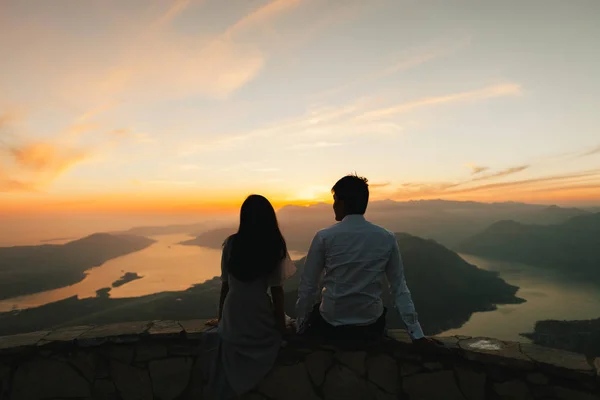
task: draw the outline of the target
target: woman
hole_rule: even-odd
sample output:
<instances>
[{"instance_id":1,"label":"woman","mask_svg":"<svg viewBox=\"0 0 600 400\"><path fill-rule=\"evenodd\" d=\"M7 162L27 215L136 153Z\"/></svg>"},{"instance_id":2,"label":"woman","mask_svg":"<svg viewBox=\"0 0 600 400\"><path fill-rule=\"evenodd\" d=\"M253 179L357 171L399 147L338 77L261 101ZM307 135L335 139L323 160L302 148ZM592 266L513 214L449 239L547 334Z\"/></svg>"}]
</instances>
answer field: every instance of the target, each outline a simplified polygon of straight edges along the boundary
<instances>
[{"instance_id":1,"label":"woman","mask_svg":"<svg viewBox=\"0 0 600 400\"><path fill-rule=\"evenodd\" d=\"M282 282L296 271L288 253L286 243L279 229L275 212L272 206L265 197L258 195L250 195L241 206L239 231L225 241L222 256L222 283L219 310L218 330L219 342L216 362L211 369L210 385L213 393L212 398L227 398L242 394L253 389L267 374L274 364L282 341L282 335L287 332ZM267 293L270 287L271 297Z\"/></svg>"}]
</instances>

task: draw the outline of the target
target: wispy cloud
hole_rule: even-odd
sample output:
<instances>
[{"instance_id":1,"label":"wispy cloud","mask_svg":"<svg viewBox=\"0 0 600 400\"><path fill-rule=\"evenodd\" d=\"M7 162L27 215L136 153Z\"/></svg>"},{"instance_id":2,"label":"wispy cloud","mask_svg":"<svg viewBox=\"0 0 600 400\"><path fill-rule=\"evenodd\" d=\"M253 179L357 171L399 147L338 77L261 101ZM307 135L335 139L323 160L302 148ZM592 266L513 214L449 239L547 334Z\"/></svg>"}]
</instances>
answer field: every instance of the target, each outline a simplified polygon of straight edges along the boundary
<instances>
[{"instance_id":1,"label":"wispy cloud","mask_svg":"<svg viewBox=\"0 0 600 400\"><path fill-rule=\"evenodd\" d=\"M581 154L582 157L590 156L593 155L600 154L600 146L595 147Z\"/></svg>"},{"instance_id":2,"label":"wispy cloud","mask_svg":"<svg viewBox=\"0 0 600 400\"><path fill-rule=\"evenodd\" d=\"M486 171L490 168L486 166L482 166L471 163L469 163L464 165L470 169L471 169L473 175L475 175Z\"/></svg>"},{"instance_id":3,"label":"wispy cloud","mask_svg":"<svg viewBox=\"0 0 600 400\"><path fill-rule=\"evenodd\" d=\"M391 184L391 182L383 182L381 183L369 183L369 188L376 189L384 188L385 187L389 187Z\"/></svg>"},{"instance_id":4,"label":"wispy cloud","mask_svg":"<svg viewBox=\"0 0 600 400\"><path fill-rule=\"evenodd\" d=\"M430 106L442 104L483 100L491 98L509 96L516 96L521 94L521 85L509 83L491 86L477 90L452 94L448 95L424 98L399 104L394 106L366 112L355 118L356 121L373 120L377 120L404 113L420 108Z\"/></svg>"},{"instance_id":5,"label":"wispy cloud","mask_svg":"<svg viewBox=\"0 0 600 400\"><path fill-rule=\"evenodd\" d=\"M249 29L253 29L258 26L263 26L282 14L291 10L301 4L301 0L275 0L253 11L238 21L226 30L225 36L231 37L238 34L242 34Z\"/></svg>"},{"instance_id":6,"label":"wispy cloud","mask_svg":"<svg viewBox=\"0 0 600 400\"><path fill-rule=\"evenodd\" d=\"M363 76L346 83L318 93L314 96L319 97L326 97L356 86L363 85L382 78L417 67L426 63L443 57L456 52L467 46L470 42L470 38L458 38L451 41L446 39L425 45L418 49L414 49L407 52L390 65L382 69Z\"/></svg>"},{"instance_id":7,"label":"wispy cloud","mask_svg":"<svg viewBox=\"0 0 600 400\"><path fill-rule=\"evenodd\" d=\"M493 179L507 176L518 173L530 168L530 165L523 165L509 168L497 172L476 177L470 180L470 182L473 182Z\"/></svg>"},{"instance_id":8,"label":"wispy cloud","mask_svg":"<svg viewBox=\"0 0 600 400\"><path fill-rule=\"evenodd\" d=\"M600 169L596 169L573 173L545 176L536 178L512 181L471 185L466 184L470 182L473 184L474 180L463 182L417 183L411 183L403 184L399 186L394 198L398 200L403 199L436 198L450 198L458 196L471 195L476 195L483 192L501 197L508 197L507 194L514 191L551 190L567 189L573 185L581 185L583 180L588 188L600 188Z\"/></svg>"},{"instance_id":9,"label":"wispy cloud","mask_svg":"<svg viewBox=\"0 0 600 400\"><path fill-rule=\"evenodd\" d=\"M157 26L162 26L167 25L181 13L191 4L191 0L173 0L171 5L166 11L157 21Z\"/></svg>"}]
</instances>

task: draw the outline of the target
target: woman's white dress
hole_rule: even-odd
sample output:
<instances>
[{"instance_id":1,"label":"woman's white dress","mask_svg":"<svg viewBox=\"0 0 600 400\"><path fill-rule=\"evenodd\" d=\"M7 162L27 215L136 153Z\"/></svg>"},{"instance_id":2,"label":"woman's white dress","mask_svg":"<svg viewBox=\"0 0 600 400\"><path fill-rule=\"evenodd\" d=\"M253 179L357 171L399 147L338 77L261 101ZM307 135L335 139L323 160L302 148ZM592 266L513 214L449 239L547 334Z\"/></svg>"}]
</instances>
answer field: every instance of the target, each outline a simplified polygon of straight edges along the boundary
<instances>
[{"instance_id":1,"label":"woman's white dress","mask_svg":"<svg viewBox=\"0 0 600 400\"><path fill-rule=\"evenodd\" d=\"M229 290L224 303L222 317L217 330L218 335L217 346L214 345L214 337L212 347L216 349L215 354L216 358L211 367L210 385L218 398L226 398L244 393L253 389L266 376L273 366L282 343L282 338L275 321L272 302L267 290L273 286L282 286L284 281L295 273L295 266L288 255L270 275L251 282L242 282L233 277L228 271L230 249L229 242L224 245L221 267L222 271L221 280L229 283Z\"/></svg>"}]
</instances>

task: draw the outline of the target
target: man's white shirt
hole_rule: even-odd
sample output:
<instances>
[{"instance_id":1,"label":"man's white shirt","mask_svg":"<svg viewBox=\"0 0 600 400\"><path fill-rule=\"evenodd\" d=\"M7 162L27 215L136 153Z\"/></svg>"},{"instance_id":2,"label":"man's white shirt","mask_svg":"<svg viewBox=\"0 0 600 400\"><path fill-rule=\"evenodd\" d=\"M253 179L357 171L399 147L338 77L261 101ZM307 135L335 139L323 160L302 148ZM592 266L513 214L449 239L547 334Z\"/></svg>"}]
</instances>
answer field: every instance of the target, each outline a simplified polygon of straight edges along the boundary
<instances>
[{"instance_id":1,"label":"man's white shirt","mask_svg":"<svg viewBox=\"0 0 600 400\"><path fill-rule=\"evenodd\" d=\"M387 276L394 303L412 339L415 340L424 337L405 278L400 252L395 235L383 228L369 222L361 215L349 215L336 225L318 232L314 238L307 256L298 291L299 296L296 306L298 331L302 330L304 320L312 310L320 287L322 296L320 310L323 319L333 326L348 325L368 325L376 322L383 312L382 296L384 280Z\"/></svg>"}]
</instances>

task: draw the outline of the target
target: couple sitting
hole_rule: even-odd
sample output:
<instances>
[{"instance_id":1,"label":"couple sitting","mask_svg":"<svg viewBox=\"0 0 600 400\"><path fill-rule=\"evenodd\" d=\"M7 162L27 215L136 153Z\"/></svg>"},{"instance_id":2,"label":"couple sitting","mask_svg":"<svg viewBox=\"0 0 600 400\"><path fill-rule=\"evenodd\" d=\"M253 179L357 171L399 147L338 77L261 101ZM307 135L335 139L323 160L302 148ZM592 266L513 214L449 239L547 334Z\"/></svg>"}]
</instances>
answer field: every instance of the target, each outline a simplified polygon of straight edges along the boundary
<instances>
[{"instance_id":1,"label":"couple sitting","mask_svg":"<svg viewBox=\"0 0 600 400\"><path fill-rule=\"evenodd\" d=\"M323 339L333 343L348 340L363 342L375 340L384 337L386 309L382 305L383 278L387 276L395 306L407 328L410 337L419 345L432 344L431 340L424 337L404 276L399 248L394 234L365 220L364 216L369 196L367 180L351 174L339 180L332 189L335 217L339 223L317 233L310 246L298 290L295 327L285 315L283 281L295 273L295 267L288 254L285 241L279 229L274 209L265 197L254 195L247 198L241 209L239 231L225 241L222 258L222 284L220 300L218 328L218 343L211 371L212 398L228 398L252 390L266 375L274 364L284 335L297 331L299 335ZM320 301L315 305L320 287L322 287ZM270 287L271 297L266 293Z\"/></svg>"}]
</instances>

